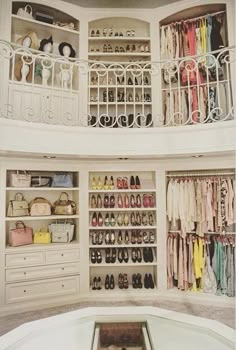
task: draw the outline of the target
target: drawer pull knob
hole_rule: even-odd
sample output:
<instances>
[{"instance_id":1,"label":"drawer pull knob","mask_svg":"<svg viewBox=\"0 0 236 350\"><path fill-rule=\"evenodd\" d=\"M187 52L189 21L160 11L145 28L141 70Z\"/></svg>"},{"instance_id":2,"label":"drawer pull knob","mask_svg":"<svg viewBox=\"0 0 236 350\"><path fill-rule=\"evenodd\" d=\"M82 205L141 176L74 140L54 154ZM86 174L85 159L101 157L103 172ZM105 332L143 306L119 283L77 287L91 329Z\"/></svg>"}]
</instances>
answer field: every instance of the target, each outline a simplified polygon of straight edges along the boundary
<instances>
[{"instance_id":1,"label":"drawer pull knob","mask_svg":"<svg viewBox=\"0 0 236 350\"><path fill-rule=\"evenodd\" d=\"M26 260L26 257L24 257L24 260Z\"/></svg>"},{"instance_id":2,"label":"drawer pull knob","mask_svg":"<svg viewBox=\"0 0 236 350\"><path fill-rule=\"evenodd\" d=\"M24 272L24 275L26 275L26 272Z\"/></svg>"},{"instance_id":3,"label":"drawer pull knob","mask_svg":"<svg viewBox=\"0 0 236 350\"><path fill-rule=\"evenodd\" d=\"M65 254L61 254L62 258L64 255Z\"/></svg>"},{"instance_id":4,"label":"drawer pull knob","mask_svg":"<svg viewBox=\"0 0 236 350\"><path fill-rule=\"evenodd\" d=\"M64 267L62 267L63 272L64 271Z\"/></svg>"},{"instance_id":5,"label":"drawer pull knob","mask_svg":"<svg viewBox=\"0 0 236 350\"><path fill-rule=\"evenodd\" d=\"M25 293L28 291L24 290L24 294Z\"/></svg>"},{"instance_id":6,"label":"drawer pull knob","mask_svg":"<svg viewBox=\"0 0 236 350\"><path fill-rule=\"evenodd\" d=\"M64 285L62 285L62 288L64 288Z\"/></svg>"}]
</instances>

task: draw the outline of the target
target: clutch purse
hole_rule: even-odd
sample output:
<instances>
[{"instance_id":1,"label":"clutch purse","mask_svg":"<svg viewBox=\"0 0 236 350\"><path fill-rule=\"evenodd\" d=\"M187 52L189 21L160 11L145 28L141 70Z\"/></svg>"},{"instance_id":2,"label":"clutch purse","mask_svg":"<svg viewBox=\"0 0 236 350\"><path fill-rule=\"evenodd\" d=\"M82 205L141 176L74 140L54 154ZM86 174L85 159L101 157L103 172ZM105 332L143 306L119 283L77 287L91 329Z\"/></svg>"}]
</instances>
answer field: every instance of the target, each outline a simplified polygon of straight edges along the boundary
<instances>
[{"instance_id":1,"label":"clutch purse","mask_svg":"<svg viewBox=\"0 0 236 350\"><path fill-rule=\"evenodd\" d=\"M31 179L31 187L51 187L52 183L52 177L42 176L32 176Z\"/></svg>"},{"instance_id":2,"label":"clutch purse","mask_svg":"<svg viewBox=\"0 0 236 350\"><path fill-rule=\"evenodd\" d=\"M66 192L62 192L59 199L53 204L53 213L56 215L72 215L76 214L76 204L74 201L70 200L69 201L69 196Z\"/></svg>"},{"instance_id":3,"label":"clutch purse","mask_svg":"<svg viewBox=\"0 0 236 350\"><path fill-rule=\"evenodd\" d=\"M46 229L42 229L39 231L34 233L34 243L37 244L47 244L51 243L51 236L50 231L49 233Z\"/></svg>"},{"instance_id":4,"label":"clutch purse","mask_svg":"<svg viewBox=\"0 0 236 350\"><path fill-rule=\"evenodd\" d=\"M16 228L10 230L9 235L9 245L14 247L19 246L31 244L33 243L33 238L32 240L33 235L33 231L32 228L28 227L26 227L24 223L21 221L17 221L16 224Z\"/></svg>"}]
</instances>

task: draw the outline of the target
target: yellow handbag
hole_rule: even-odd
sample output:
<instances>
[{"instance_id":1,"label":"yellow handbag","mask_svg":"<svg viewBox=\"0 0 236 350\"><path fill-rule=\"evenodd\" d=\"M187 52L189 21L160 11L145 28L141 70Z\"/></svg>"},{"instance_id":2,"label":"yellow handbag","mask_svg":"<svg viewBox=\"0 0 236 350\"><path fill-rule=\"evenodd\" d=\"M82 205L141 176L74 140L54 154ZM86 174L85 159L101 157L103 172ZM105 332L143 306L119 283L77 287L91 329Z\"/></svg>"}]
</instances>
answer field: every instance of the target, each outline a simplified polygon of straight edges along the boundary
<instances>
[{"instance_id":1,"label":"yellow handbag","mask_svg":"<svg viewBox=\"0 0 236 350\"><path fill-rule=\"evenodd\" d=\"M34 243L37 244L46 244L51 243L51 236L50 232L47 231L47 229L42 229L39 231L34 233Z\"/></svg>"}]
</instances>

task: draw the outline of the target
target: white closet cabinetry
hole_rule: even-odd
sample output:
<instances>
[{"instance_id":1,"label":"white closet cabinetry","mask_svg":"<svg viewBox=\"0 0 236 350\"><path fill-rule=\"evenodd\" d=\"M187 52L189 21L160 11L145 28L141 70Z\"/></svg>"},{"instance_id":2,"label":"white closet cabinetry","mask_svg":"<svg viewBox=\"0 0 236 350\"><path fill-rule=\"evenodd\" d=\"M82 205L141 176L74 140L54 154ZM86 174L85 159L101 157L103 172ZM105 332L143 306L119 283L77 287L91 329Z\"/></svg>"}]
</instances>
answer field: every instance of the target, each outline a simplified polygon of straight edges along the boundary
<instances>
[{"instance_id":1,"label":"white closet cabinetry","mask_svg":"<svg viewBox=\"0 0 236 350\"><path fill-rule=\"evenodd\" d=\"M49 89L27 85L22 86L22 84L10 83L9 86L9 102L13 109L15 119L22 119L22 117L27 120L27 115L33 113L34 119L35 121L39 121L50 120L51 117L58 122L63 122L63 120L66 125L66 119L67 115L78 116L79 104L79 96L75 93Z\"/></svg>"}]
</instances>

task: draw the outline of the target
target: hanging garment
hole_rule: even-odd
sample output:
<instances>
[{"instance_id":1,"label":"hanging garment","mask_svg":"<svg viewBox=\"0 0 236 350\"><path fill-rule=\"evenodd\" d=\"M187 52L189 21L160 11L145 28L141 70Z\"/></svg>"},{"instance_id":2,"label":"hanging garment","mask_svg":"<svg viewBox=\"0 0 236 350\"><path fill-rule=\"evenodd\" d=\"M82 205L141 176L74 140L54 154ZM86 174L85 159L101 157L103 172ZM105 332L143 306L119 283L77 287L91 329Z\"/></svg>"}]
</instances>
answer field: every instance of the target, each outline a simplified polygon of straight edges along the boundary
<instances>
[{"instance_id":1,"label":"hanging garment","mask_svg":"<svg viewBox=\"0 0 236 350\"><path fill-rule=\"evenodd\" d=\"M198 108L200 111L200 122L203 123L205 121L206 117L206 102L207 98L206 93L206 87L204 86L200 86L199 91L199 104Z\"/></svg>"},{"instance_id":2,"label":"hanging garment","mask_svg":"<svg viewBox=\"0 0 236 350\"><path fill-rule=\"evenodd\" d=\"M190 234L189 238L188 243L189 250L188 248L188 282L190 285L191 287L195 282L194 268L193 251L193 246L192 237Z\"/></svg>"},{"instance_id":3,"label":"hanging garment","mask_svg":"<svg viewBox=\"0 0 236 350\"><path fill-rule=\"evenodd\" d=\"M200 28L198 27L195 28L196 44L196 53L197 55L201 55L202 53L201 39L201 35Z\"/></svg>"},{"instance_id":4,"label":"hanging garment","mask_svg":"<svg viewBox=\"0 0 236 350\"><path fill-rule=\"evenodd\" d=\"M201 50L203 55L205 55L207 50L207 33L206 20L207 19L203 18L200 23L201 42Z\"/></svg>"},{"instance_id":5,"label":"hanging garment","mask_svg":"<svg viewBox=\"0 0 236 350\"><path fill-rule=\"evenodd\" d=\"M221 23L218 21L216 16L213 16L212 21L211 41L211 50L213 51L218 50L224 47L224 44L221 35L220 30L221 32Z\"/></svg>"},{"instance_id":6,"label":"hanging garment","mask_svg":"<svg viewBox=\"0 0 236 350\"><path fill-rule=\"evenodd\" d=\"M233 189L232 182L230 178L227 179L228 191L228 212L227 225L229 226L233 224L234 222L234 216L233 207L234 197L235 197Z\"/></svg>"},{"instance_id":7,"label":"hanging garment","mask_svg":"<svg viewBox=\"0 0 236 350\"><path fill-rule=\"evenodd\" d=\"M208 246L206 246L205 263L204 273L203 278L203 291L206 293L210 293L215 294L217 289L216 277L215 276L214 272L210 263L210 255Z\"/></svg>"},{"instance_id":8,"label":"hanging garment","mask_svg":"<svg viewBox=\"0 0 236 350\"><path fill-rule=\"evenodd\" d=\"M227 287L227 295L231 297L234 297L235 295L235 247L231 244L227 246L227 262L226 269Z\"/></svg>"}]
</instances>

